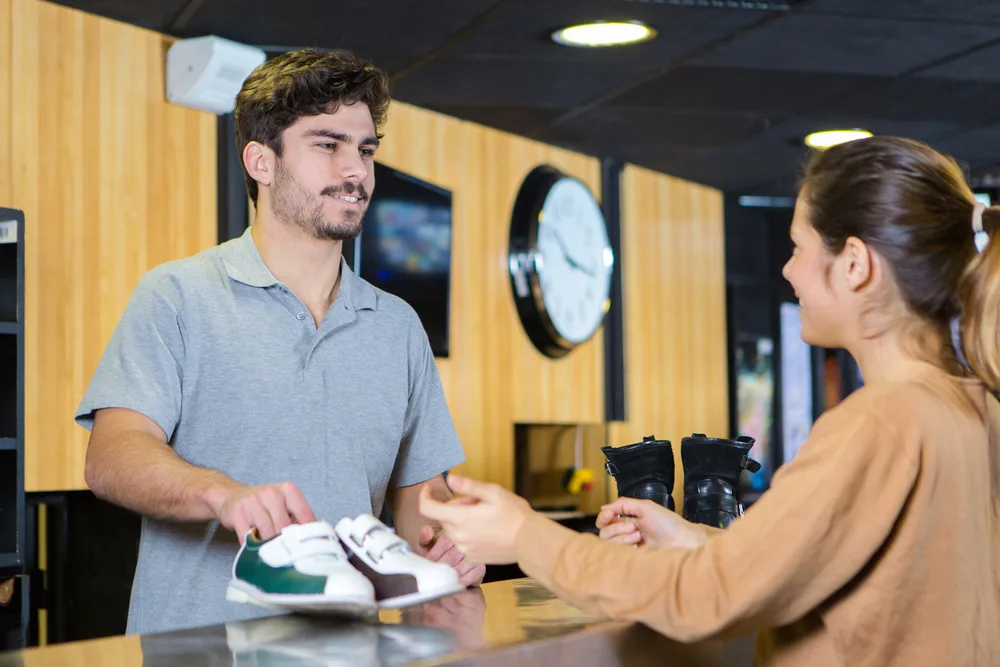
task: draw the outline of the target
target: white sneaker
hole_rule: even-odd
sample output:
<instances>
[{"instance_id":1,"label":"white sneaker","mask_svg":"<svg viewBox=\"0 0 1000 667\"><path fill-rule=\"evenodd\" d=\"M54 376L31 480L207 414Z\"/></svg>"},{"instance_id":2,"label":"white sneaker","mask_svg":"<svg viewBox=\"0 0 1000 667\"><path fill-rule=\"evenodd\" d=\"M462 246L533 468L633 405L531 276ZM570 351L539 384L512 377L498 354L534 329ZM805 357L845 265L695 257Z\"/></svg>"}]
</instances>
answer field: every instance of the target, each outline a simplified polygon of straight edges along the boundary
<instances>
[{"instance_id":1,"label":"white sneaker","mask_svg":"<svg viewBox=\"0 0 1000 667\"><path fill-rule=\"evenodd\" d=\"M227 645L232 655L234 665L251 665L255 667L280 666L367 667L386 663L380 657L381 634L377 624L364 622L332 624L324 619L294 614L288 614L225 624Z\"/></svg>"},{"instance_id":2,"label":"white sneaker","mask_svg":"<svg viewBox=\"0 0 1000 667\"><path fill-rule=\"evenodd\" d=\"M338 522L335 530L349 555L350 563L372 583L379 608L399 608L454 594L465 589L460 583L457 571L446 563L436 563L414 553L406 542L371 514L363 514L353 519L345 518Z\"/></svg>"},{"instance_id":3,"label":"white sneaker","mask_svg":"<svg viewBox=\"0 0 1000 667\"><path fill-rule=\"evenodd\" d=\"M283 529L280 535L265 541L260 540L255 530L249 531L233 565L233 575L227 591L226 600L292 611L334 614L356 617L371 614L377 610L374 588L367 578L352 567L331 524L321 521L304 524L293 524Z\"/></svg>"}]
</instances>

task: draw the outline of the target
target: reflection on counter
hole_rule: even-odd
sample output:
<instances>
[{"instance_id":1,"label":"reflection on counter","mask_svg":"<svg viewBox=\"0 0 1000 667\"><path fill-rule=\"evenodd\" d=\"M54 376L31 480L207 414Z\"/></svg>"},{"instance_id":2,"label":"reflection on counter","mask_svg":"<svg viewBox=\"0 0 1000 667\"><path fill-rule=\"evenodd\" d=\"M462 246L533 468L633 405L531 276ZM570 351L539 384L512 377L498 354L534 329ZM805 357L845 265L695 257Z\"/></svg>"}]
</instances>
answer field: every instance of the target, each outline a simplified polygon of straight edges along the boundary
<instances>
[{"instance_id":1,"label":"reflection on counter","mask_svg":"<svg viewBox=\"0 0 1000 667\"><path fill-rule=\"evenodd\" d=\"M574 664L752 665L752 638L731 642L681 646L637 624L609 621L566 604L529 579L493 583L411 608L383 611L367 622L342 622L329 617L283 615L156 635L119 637L65 644L0 655L0 667L89 666L199 667L203 665L266 666L384 667L415 664L470 664L481 665Z\"/></svg>"},{"instance_id":2,"label":"reflection on counter","mask_svg":"<svg viewBox=\"0 0 1000 667\"><path fill-rule=\"evenodd\" d=\"M348 623L325 617L287 615L237 622L202 630L149 636L142 639L143 666L162 667L182 664L189 667L210 654L212 665L228 664L226 653L231 654L232 665L323 665L327 667L392 667L435 658L468 656L487 649L571 633L603 620L600 616L588 615L559 601L546 589L526 579L469 589L455 595L400 610L383 610L373 621Z\"/></svg>"},{"instance_id":3,"label":"reflection on counter","mask_svg":"<svg viewBox=\"0 0 1000 667\"><path fill-rule=\"evenodd\" d=\"M404 665L413 661L446 655L452 652L455 644L452 634L443 629L414 626L371 623L336 625L322 620L293 616L261 619L245 624L230 624L226 626L226 643L235 665L321 665L342 667L386 665ZM152 660L148 645L144 640L145 664L177 664L170 661L160 663Z\"/></svg>"}]
</instances>

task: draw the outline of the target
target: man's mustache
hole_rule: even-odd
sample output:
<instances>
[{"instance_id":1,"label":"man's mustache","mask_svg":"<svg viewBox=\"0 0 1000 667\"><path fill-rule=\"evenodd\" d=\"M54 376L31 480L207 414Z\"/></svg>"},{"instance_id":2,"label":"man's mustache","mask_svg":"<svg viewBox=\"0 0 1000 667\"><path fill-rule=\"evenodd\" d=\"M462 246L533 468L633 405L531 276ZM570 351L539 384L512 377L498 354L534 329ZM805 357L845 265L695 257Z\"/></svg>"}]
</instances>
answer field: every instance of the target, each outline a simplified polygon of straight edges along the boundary
<instances>
[{"instance_id":1,"label":"man's mustache","mask_svg":"<svg viewBox=\"0 0 1000 667\"><path fill-rule=\"evenodd\" d=\"M323 189L320 194L324 196L344 195L355 196L362 201L366 201L370 198L363 184L354 184L349 182L336 186L329 186Z\"/></svg>"}]
</instances>

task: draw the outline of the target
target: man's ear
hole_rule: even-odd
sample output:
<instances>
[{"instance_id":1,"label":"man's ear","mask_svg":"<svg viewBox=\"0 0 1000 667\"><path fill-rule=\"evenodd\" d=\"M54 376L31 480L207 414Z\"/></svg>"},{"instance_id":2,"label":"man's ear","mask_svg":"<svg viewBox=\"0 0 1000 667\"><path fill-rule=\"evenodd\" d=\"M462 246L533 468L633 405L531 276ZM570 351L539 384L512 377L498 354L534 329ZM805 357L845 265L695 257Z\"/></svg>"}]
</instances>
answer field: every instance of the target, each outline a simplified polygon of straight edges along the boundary
<instances>
[{"instance_id":1,"label":"man's ear","mask_svg":"<svg viewBox=\"0 0 1000 667\"><path fill-rule=\"evenodd\" d=\"M251 141L244 148L242 157L245 168L250 175L259 185L268 186L272 185L274 176L276 157L273 150L257 141Z\"/></svg>"}]
</instances>

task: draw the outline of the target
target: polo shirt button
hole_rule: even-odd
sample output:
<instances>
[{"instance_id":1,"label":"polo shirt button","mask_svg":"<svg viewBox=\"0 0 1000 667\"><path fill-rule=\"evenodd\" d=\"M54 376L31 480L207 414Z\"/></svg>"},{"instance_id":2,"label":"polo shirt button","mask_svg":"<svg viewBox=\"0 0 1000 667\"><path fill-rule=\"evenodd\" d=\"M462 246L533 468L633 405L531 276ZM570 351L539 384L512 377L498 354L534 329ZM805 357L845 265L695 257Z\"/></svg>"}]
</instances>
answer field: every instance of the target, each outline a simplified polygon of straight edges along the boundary
<instances>
[{"instance_id":1,"label":"polo shirt button","mask_svg":"<svg viewBox=\"0 0 1000 667\"><path fill-rule=\"evenodd\" d=\"M307 314L303 312L299 312L296 316L296 318L301 321L305 319Z\"/></svg>"}]
</instances>

